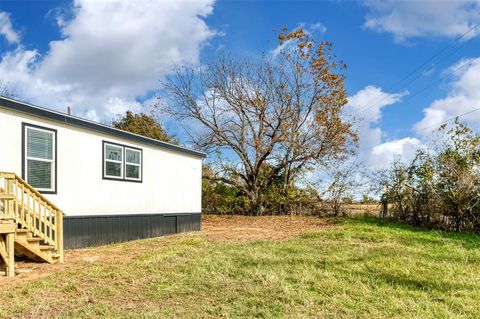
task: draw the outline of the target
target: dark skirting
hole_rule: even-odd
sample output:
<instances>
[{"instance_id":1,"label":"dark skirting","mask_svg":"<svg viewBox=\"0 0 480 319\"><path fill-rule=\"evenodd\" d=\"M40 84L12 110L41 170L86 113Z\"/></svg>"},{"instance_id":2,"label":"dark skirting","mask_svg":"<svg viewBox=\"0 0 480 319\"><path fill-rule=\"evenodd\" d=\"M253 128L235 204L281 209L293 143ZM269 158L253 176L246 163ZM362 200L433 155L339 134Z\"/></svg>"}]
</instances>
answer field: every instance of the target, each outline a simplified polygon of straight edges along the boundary
<instances>
[{"instance_id":1,"label":"dark skirting","mask_svg":"<svg viewBox=\"0 0 480 319\"><path fill-rule=\"evenodd\" d=\"M176 214L141 214L119 215L66 216L64 216L64 247L67 249L79 248L102 245L133 240L138 239L156 237L183 232L195 231L199 231L201 227L201 213L178 213Z\"/></svg>"}]
</instances>

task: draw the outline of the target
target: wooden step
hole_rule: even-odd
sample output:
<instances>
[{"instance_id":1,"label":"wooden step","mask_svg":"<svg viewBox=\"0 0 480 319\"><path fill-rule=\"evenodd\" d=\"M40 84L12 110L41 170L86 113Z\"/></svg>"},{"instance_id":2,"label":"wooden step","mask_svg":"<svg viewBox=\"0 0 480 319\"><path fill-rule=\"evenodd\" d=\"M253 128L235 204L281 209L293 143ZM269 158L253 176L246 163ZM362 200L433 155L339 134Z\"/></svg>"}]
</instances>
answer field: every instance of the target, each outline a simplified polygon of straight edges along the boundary
<instances>
[{"instance_id":1,"label":"wooden step","mask_svg":"<svg viewBox=\"0 0 480 319\"><path fill-rule=\"evenodd\" d=\"M30 238L26 238L26 241L33 246L38 248L43 240L42 238L36 237L28 237Z\"/></svg>"},{"instance_id":2,"label":"wooden step","mask_svg":"<svg viewBox=\"0 0 480 319\"><path fill-rule=\"evenodd\" d=\"M33 233L28 230L24 229L18 229L17 228L16 233L17 238L21 238L25 239L30 238L34 238Z\"/></svg>"},{"instance_id":3,"label":"wooden step","mask_svg":"<svg viewBox=\"0 0 480 319\"><path fill-rule=\"evenodd\" d=\"M39 261L44 261L50 263L63 262L63 212L52 203L34 188L14 173L0 172L0 235L0 241L5 241L3 237L8 238L8 255L5 243L0 246L0 261L5 261L8 276L14 276L14 255L23 256Z\"/></svg>"},{"instance_id":4,"label":"wooden step","mask_svg":"<svg viewBox=\"0 0 480 319\"><path fill-rule=\"evenodd\" d=\"M39 245L38 247L41 251L45 251L50 250L50 251L54 250L55 247L50 245Z\"/></svg>"},{"instance_id":5,"label":"wooden step","mask_svg":"<svg viewBox=\"0 0 480 319\"><path fill-rule=\"evenodd\" d=\"M25 239L29 242L39 242L43 241L43 239L38 237L29 237Z\"/></svg>"},{"instance_id":6,"label":"wooden step","mask_svg":"<svg viewBox=\"0 0 480 319\"><path fill-rule=\"evenodd\" d=\"M55 263L55 260L51 257L50 253L51 251L51 247L47 247L49 251L45 251L42 249L38 247L36 247L28 243L25 239L15 239L15 250L28 257L34 260L40 261L44 261L50 263Z\"/></svg>"}]
</instances>

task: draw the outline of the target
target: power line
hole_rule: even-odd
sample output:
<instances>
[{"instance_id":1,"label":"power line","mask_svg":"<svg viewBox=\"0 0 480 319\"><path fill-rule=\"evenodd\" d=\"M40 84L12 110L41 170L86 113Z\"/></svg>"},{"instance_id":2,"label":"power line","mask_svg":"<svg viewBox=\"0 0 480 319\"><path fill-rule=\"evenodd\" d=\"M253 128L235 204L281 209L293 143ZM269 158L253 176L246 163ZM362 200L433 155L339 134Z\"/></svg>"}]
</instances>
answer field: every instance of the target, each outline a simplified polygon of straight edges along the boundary
<instances>
[{"instance_id":1,"label":"power line","mask_svg":"<svg viewBox=\"0 0 480 319\"><path fill-rule=\"evenodd\" d=\"M456 43L480 26L479 22L439 51L426 60L417 67L402 78L389 88L387 90L388 92L409 78L420 70L431 61L432 61L446 51ZM433 64L433 66L437 66L471 42L479 35L477 34L462 44ZM438 123L415 130L418 132L447 123L457 118L471 114L480 110L479 108L463 113L439 123ZM406 100L409 100L421 94L441 81L443 79L438 79L408 97ZM386 95L380 98L376 98L364 105L367 105L376 100L376 103L358 112L362 113L377 105L389 96ZM398 93L402 89L408 86L423 75L419 74L395 91L394 93ZM380 144L369 147L360 149L358 153L374 148L382 144ZM365 120L366 124L370 124L367 122L373 118L372 118ZM360 128L366 125L365 124L359 127ZM461 67L460 64L457 69Z\"/></svg>"},{"instance_id":2,"label":"power line","mask_svg":"<svg viewBox=\"0 0 480 319\"><path fill-rule=\"evenodd\" d=\"M452 55L456 53L466 45L474 40L477 36L475 36L468 41L464 43L453 51L434 64L437 66L439 65ZM431 87L435 84L441 81L443 79L439 79L430 84L425 88L424 88L410 96L406 98L403 102L407 100L409 100L415 96L416 96L423 92L427 89ZM414 78L410 81L408 82L395 92L393 93L397 93L402 89L406 87L415 81L423 75L421 73ZM372 108L373 107L378 105L378 104L370 106L363 111L364 112ZM363 120L365 121L372 120L372 116L369 118ZM382 100L378 101L381 102L387 98L387 96L384 96ZM461 65L454 69L455 70L460 69Z\"/></svg>"},{"instance_id":3,"label":"power line","mask_svg":"<svg viewBox=\"0 0 480 319\"><path fill-rule=\"evenodd\" d=\"M426 127L422 127L422 128L416 130L417 132L427 130L427 129L435 127L440 126L463 116L469 115L475 112L480 111L480 107L472 110L458 115L447 119L440 123L433 124Z\"/></svg>"},{"instance_id":4,"label":"power line","mask_svg":"<svg viewBox=\"0 0 480 319\"><path fill-rule=\"evenodd\" d=\"M480 22L472 27L460 36L455 39L442 49L433 55L429 58L390 87L385 91L390 91L398 85L403 82L417 72L422 69L425 65L439 56L448 49L478 27L480 26ZM475 39L479 35L477 34L467 41L445 56L437 62L434 63L433 66L440 64L444 61L449 57L457 52L466 45ZM375 101L375 103L359 111L360 114L376 106L381 102L385 100L389 96L385 96L373 99L365 104L366 106ZM415 81L423 75L419 74L411 80L399 88L393 93L398 93L402 89L406 87Z\"/></svg>"},{"instance_id":5,"label":"power line","mask_svg":"<svg viewBox=\"0 0 480 319\"><path fill-rule=\"evenodd\" d=\"M416 132L418 132L426 130L435 127L437 127L459 118L463 116L469 115L475 112L480 111L480 107L457 115L449 118L441 122L417 129L416 128ZM358 151L360 153L374 148L383 144L378 144L369 147L363 148Z\"/></svg>"},{"instance_id":6,"label":"power line","mask_svg":"<svg viewBox=\"0 0 480 319\"><path fill-rule=\"evenodd\" d=\"M402 101L403 103L410 100L431 88L432 87L443 80L444 79L440 78L432 82L426 86L412 94L408 96ZM356 128L359 128L365 127L370 124L369 123L374 117L374 116L362 119L364 123L364 124L361 125ZM443 62L444 60L450 56L455 53L465 45L473 40L473 38L460 47L458 49L442 59L439 63ZM454 72L460 69L464 65L457 65L457 67L453 68L452 71ZM415 77L414 80L416 79Z\"/></svg>"},{"instance_id":7,"label":"power line","mask_svg":"<svg viewBox=\"0 0 480 319\"><path fill-rule=\"evenodd\" d=\"M391 87L387 90L392 90L395 86L399 84L412 75L424 67L427 63L431 61L444 52L454 44L459 41L466 36L480 25L480 23L478 23L464 33L460 36L455 39L442 49L429 58L412 71L405 76Z\"/></svg>"}]
</instances>

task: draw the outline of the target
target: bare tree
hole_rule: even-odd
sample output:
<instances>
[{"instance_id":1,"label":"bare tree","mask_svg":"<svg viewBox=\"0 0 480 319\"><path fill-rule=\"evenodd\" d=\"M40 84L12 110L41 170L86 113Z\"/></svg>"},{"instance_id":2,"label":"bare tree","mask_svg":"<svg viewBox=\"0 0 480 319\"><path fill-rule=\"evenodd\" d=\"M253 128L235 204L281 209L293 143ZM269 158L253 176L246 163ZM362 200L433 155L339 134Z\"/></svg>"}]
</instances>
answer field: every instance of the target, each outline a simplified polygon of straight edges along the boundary
<instances>
[{"instance_id":1,"label":"bare tree","mask_svg":"<svg viewBox=\"0 0 480 319\"><path fill-rule=\"evenodd\" d=\"M344 76L341 72L345 66L332 53L332 43L324 42L317 44L303 30L299 29L289 33L284 29L279 35L280 45L275 54L255 59L239 58L224 54L217 56L199 68L185 67L179 68L174 77L169 78L164 84L168 97L169 112L181 122L193 120L201 126L201 133L191 135L196 146L216 154L219 161L214 166L216 173L208 177L234 186L248 198L248 210L255 214L262 214L263 207L260 194L273 183L275 177L283 176L285 188L295 181L295 177L301 170L341 158L352 152L357 143L357 137L344 117L342 112L347 101L344 86Z\"/></svg>"},{"instance_id":2,"label":"bare tree","mask_svg":"<svg viewBox=\"0 0 480 319\"><path fill-rule=\"evenodd\" d=\"M343 163L338 163L338 165L331 167L328 171L327 184L321 193L322 202L321 209L325 215L338 216L346 216L347 212L344 206L347 200L353 199L356 194L362 186L361 181L362 173L360 170L360 164L350 161Z\"/></svg>"},{"instance_id":3,"label":"bare tree","mask_svg":"<svg viewBox=\"0 0 480 319\"><path fill-rule=\"evenodd\" d=\"M2 81L0 81L0 96L8 97L12 97L13 95L13 94L9 86L9 85Z\"/></svg>"}]
</instances>

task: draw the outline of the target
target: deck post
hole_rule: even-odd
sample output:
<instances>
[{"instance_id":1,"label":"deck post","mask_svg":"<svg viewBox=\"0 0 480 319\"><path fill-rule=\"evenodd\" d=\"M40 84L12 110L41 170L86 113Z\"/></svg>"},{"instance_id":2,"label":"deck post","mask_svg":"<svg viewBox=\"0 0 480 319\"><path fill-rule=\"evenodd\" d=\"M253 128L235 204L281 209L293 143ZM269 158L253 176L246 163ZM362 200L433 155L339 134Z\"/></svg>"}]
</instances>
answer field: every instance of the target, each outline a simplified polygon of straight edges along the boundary
<instances>
[{"instance_id":1,"label":"deck post","mask_svg":"<svg viewBox=\"0 0 480 319\"><path fill-rule=\"evenodd\" d=\"M56 238L57 248L57 252L60 256L59 259L59 263L63 264L64 262L64 244L63 223L63 213L59 211L58 211L55 218L56 220L56 235L55 233Z\"/></svg>"},{"instance_id":2,"label":"deck post","mask_svg":"<svg viewBox=\"0 0 480 319\"><path fill-rule=\"evenodd\" d=\"M15 233L7 233L6 236L6 249L8 257L8 259L6 262L6 273L7 277L14 277L15 275L15 269L14 264L15 266L14 259L14 245Z\"/></svg>"}]
</instances>

